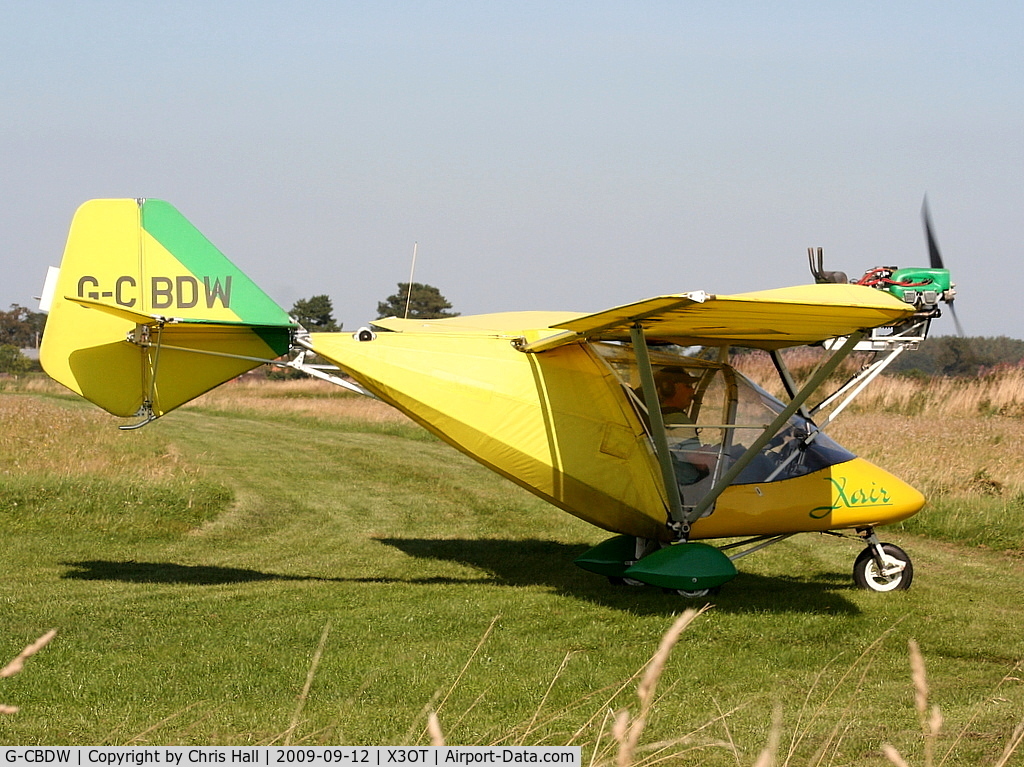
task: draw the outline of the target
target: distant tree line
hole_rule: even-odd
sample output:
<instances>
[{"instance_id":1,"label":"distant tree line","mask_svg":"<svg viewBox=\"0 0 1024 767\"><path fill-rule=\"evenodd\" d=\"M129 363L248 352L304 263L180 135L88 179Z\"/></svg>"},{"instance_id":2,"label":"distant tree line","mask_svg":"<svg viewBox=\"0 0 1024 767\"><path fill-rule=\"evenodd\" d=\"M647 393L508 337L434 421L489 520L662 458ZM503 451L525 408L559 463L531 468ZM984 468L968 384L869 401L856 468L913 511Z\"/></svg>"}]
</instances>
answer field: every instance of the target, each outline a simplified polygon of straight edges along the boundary
<instances>
[{"instance_id":1,"label":"distant tree line","mask_svg":"<svg viewBox=\"0 0 1024 767\"><path fill-rule=\"evenodd\" d=\"M1015 366L1024 364L1024 340L1014 339L1006 336L986 337L937 336L926 339L917 350L906 352L898 357L886 372L925 376L975 376L1001 366Z\"/></svg>"},{"instance_id":2,"label":"distant tree line","mask_svg":"<svg viewBox=\"0 0 1024 767\"><path fill-rule=\"evenodd\" d=\"M0 311L0 373L20 374L33 368L34 362L21 353L22 349L39 347L47 315L12 303L9 311ZM378 304L378 318L394 316L424 319L458 316L457 312L451 312L452 305L435 286L415 282L397 284L398 291ZM313 332L338 332L343 326L334 318L332 301L326 293L296 300L288 313L306 329Z\"/></svg>"},{"instance_id":3,"label":"distant tree line","mask_svg":"<svg viewBox=\"0 0 1024 767\"><path fill-rule=\"evenodd\" d=\"M18 375L29 371L35 366L35 362L22 354L21 349L37 348L40 342L46 319L46 314L32 311L17 304L12 304L9 311L0 311L0 373Z\"/></svg>"},{"instance_id":4,"label":"distant tree line","mask_svg":"<svg viewBox=\"0 0 1024 767\"><path fill-rule=\"evenodd\" d=\"M393 317L417 319L434 319L458 316L459 312L451 312L452 305L440 292L437 287L416 282L399 282L396 293L389 296L383 302L379 302L377 308L378 318Z\"/></svg>"},{"instance_id":5,"label":"distant tree line","mask_svg":"<svg viewBox=\"0 0 1024 767\"><path fill-rule=\"evenodd\" d=\"M451 312L452 305L435 286L416 282L411 283L401 282L397 284L398 291L377 304L377 319L394 316L418 319L431 319L458 316L458 312ZM305 299L298 299L288 313L307 330L317 332L336 332L342 330L342 325L336 321L333 315L333 305L329 295L321 294Z\"/></svg>"},{"instance_id":6,"label":"distant tree line","mask_svg":"<svg viewBox=\"0 0 1024 767\"><path fill-rule=\"evenodd\" d=\"M333 315L333 307L331 299L325 294L319 294L306 299L299 299L294 304L289 314L306 329L315 332L336 332L342 329L341 324L337 323Z\"/></svg>"},{"instance_id":7,"label":"distant tree line","mask_svg":"<svg viewBox=\"0 0 1024 767\"><path fill-rule=\"evenodd\" d=\"M891 374L927 376L976 376L997 367L1024 365L1024 341L1005 336L979 337L936 336L926 339L917 350L900 355L886 371ZM8 311L0 311L0 373L22 373L32 368L33 362L21 353L21 349L39 347L47 315L13 303ZM397 283L398 291L377 304L378 318L393 316L426 319L458 316L451 304L436 287L420 283ZM289 313L308 330L322 332L339 332L343 326L334 319L332 302L328 295L321 294L296 301Z\"/></svg>"},{"instance_id":8,"label":"distant tree line","mask_svg":"<svg viewBox=\"0 0 1024 767\"><path fill-rule=\"evenodd\" d=\"M377 304L378 319L392 316L427 319L458 316L458 312L451 312L452 304L433 286L414 282L397 284L398 291ZM296 301L288 314L307 330L314 332L336 332L342 330L342 324L337 322L333 315L333 305L329 295L321 294ZM292 369L268 368L265 372L269 377L278 379L300 377L305 374Z\"/></svg>"},{"instance_id":9,"label":"distant tree line","mask_svg":"<svg viewBox=\"0 0 1024 767\"><path fill-rule=\"evenodd\" d=\"M10 345L19 348L37 348L41 339L47 315L40 312L34 312L25 307L11 303L9 311L0 311L0 345Z\"/></svg>"}]
</instances>

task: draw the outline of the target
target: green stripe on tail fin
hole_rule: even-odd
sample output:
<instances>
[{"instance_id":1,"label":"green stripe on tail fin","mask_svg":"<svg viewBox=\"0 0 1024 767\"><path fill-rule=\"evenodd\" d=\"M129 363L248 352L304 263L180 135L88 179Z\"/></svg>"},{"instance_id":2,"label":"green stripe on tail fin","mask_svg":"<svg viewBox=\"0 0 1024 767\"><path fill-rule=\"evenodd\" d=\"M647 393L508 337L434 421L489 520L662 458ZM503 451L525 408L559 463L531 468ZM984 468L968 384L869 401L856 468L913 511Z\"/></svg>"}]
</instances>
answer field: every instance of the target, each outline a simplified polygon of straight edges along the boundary
<instances>
[{"instance_id":1,"label":"green stripe on tail fin","mask_svg":"<svg viewBox=\"0 0 1024 767\"><path fill-rule=\"evenodd\" d=\"M226 257L173 206L162 200L146 200L141 207L141 226L173 256L196 281L194 295L196 306L189 307L188 317L202 315L203 307L222 306L230 309L240 321L255 325L286 325L290 323L288 315L268 296ZM194 300L191 292L187 300Z\"/></svg>"}]
</instances>

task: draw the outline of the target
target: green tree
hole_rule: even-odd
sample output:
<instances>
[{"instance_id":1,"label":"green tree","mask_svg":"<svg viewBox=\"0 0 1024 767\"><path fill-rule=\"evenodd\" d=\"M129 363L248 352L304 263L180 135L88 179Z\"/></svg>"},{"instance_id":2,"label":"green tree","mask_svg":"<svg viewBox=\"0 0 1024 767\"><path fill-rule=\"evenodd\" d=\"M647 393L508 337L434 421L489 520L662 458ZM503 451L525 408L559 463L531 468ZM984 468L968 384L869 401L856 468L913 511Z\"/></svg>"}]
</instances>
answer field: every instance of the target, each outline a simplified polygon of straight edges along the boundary
<instances>
[{"instance_id":1,"label":"green tree","mask_svg":"<svg viewBox=\"0 0 1024 767\"><path fill-rule=\"evenodd\" d=\"M335 332L341 330L341 326L333 316L333 306L328 294L314 295L308 299L301 299L295 302L289 314L308 330L314 330L318 332Z\"/></svg>"},{"instance_id":2,"label":"green tree","mask_svg":"<svg viewBox=\"0 0 1024 767\"><path fill-rule=\"evenodd\" d=\"M935 336L925 340L917 350L901 355L888 370L892 373L914 373L918 375L961 376L973 376L999 366L1015 366L1024 362L1024 341L1003 336L997 337L977 337Z\"/></svg>"},{"instance_id":3,"label":"green tree","mask_svg":"<svg viewBox=\"0 0 1024 767\"><path fill-rule=\"evenodd\" d=\"M397 292L378 304L377 310L379 318L394 316L421 319L430 319L459 316L459 312L451 312L452 305L440 292L436 287L416 282L411 283L399 282ZM408 314L405 313L408 304Z\"/></svg>"},{"instance_id":4,"label":"green tree","mask_svg":"<svg viewBox=\"0 0 1024 767\"><path fill-rule=\"evenodd\" d=\"M0 346L0 373L6 373L16 375L25 374L32 366L32 361L27 357L22 354L19 347L11 344L4 344Z\"/></svg>"},{"instance_id":5,"label":"green tree","mask_svg":"<svg viewBox=\"0 0 1024 767\"><path fill-rule=\"evenodd\" d=\"M34 312L17 304L11 304L10 311L0 311L0 344L8 344L18 348L33 348L38 346L47 316L39 312Z\"/></svg>"},{"instance_id":6,"label":"green tree","mask_svg":"<svg viewBox=\"0 0 1024 767\"><path fill-rule=\"evenodd\" d=\"M979 366L988 360L982 360L978 349L971 343L969 339L951 336L944 338L946 342L935 358L939 373L945 376L962 376L977 375Z\"/></svg>"}]
</instances>

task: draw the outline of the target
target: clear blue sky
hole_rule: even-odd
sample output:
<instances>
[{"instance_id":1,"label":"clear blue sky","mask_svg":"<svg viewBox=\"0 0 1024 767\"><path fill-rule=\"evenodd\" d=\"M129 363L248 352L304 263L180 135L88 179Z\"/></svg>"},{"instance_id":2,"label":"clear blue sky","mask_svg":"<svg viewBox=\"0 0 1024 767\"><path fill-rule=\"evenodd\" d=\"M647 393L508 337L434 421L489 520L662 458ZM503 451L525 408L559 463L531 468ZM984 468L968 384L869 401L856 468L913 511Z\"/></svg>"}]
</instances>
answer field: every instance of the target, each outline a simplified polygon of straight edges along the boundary
<instances>
[{"instance_id":1,"label":"clear blue sky","mask_svg":"<svg viewBox=\"0 0 1024 767\"><path fill-rule=\"evenodd\" d=\"M438 286L462 314L515 309L596 310L657 294L699 289L727 293L808 282L806 247L824 246L827 267L858 275L875 264L922 265L928 261L918 211L927 191L939 241L959 288L958 313L968 334L1023 336L1021 249L1024 214L1024 5L1019 2L538 2L87 2L32 1L0 4L0 232L0 304L34 305L47 265L58 263L71 216L81 202L94 197L159 197L170 201L287 309L296 299L327 292L347 330L356 330L408 274L414 241L419 243L416 280ZM954 332L948 317L935 330Z\"/></svg>"}]
</instances>

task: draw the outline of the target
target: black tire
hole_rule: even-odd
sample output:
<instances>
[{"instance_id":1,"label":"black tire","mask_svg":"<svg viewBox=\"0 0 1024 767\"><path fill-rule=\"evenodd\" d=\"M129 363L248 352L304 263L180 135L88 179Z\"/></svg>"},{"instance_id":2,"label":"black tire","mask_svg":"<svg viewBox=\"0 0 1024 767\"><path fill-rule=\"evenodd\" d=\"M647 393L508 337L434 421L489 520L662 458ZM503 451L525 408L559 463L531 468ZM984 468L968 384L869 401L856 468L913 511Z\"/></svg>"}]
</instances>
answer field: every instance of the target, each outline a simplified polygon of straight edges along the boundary
<instances>
[{"instance_id":1,"label":"black tire","mask_svg":"<svg viewBox=\"0 0 1024 767\"><path fill-rule=\"evenodd\" d=\"M607 576L608 581L612 586L621 587L644 587L647 585L642 582L635 579L621 576Z\"/></svg>"},{"instance_id":2,"label":"black tire","mask_svg":"<svg viewBox=\"0 0 1024 767\"><path fill-rule=\"evenodd\" d=\"M875 559L875 551L873 546L866 547L858 556L853 567L853 578L857 587L877 592L888 592L908 589L913 579L913 567L909 556L899 547L889 543L882 543L881 547L885 555L904 563L904 569L900 572L890 576L882 574Z\"/></svg>"},{"instance_id":3,"label":"black tire","mask_svg":"<svg viewBox=\"0 0 1024 767\"><path fill-rule=\"evenodd\" d=\"M689 599L696 599L705 597L714 596L720 593L722 587L716 587L712 588L702 589L693 591L687 590L664 588L663 593L680 596Z\"/></svg>"}]
</instances>

